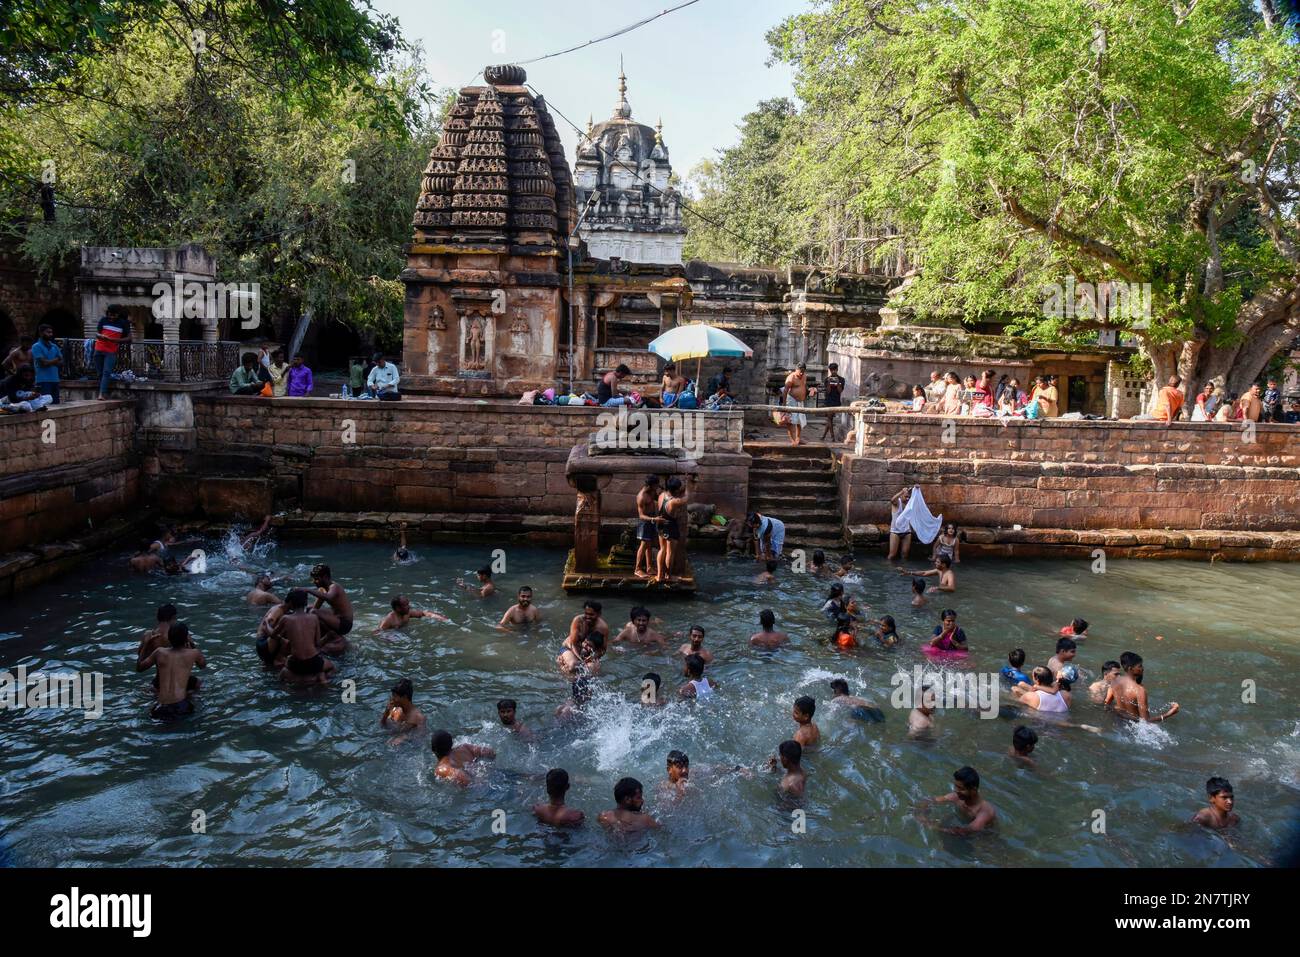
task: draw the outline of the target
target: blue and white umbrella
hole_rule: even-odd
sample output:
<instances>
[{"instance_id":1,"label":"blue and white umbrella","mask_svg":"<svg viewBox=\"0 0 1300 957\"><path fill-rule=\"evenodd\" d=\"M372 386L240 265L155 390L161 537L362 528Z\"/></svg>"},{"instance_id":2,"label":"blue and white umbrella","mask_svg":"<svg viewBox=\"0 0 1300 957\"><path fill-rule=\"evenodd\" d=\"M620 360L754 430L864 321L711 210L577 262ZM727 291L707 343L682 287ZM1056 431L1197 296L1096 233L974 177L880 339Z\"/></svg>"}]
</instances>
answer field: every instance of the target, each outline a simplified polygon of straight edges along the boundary
<instances>
[{"instance_id":1,"label":"blue and white umbrella","mask_svg":"<svg viewBox=\"0 0 1300 957\"><path fill-rule=\"evenodd\" d=\"M753 358L753 349L725 330L702 323L690 323L675 327L652 341L648 347L650 351L669 361L675 362L691 359L701 359L705 357L734 357Z\"/></svg>"}]
</instances>

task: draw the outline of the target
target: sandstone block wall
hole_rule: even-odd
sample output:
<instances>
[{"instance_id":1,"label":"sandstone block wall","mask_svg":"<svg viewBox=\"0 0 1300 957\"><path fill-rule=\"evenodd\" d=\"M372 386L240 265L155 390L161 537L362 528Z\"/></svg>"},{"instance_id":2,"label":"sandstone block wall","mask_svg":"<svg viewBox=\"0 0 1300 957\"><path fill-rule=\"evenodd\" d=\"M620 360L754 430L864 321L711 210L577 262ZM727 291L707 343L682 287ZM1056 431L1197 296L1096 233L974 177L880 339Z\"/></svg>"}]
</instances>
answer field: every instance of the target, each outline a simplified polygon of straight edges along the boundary
<instances>
[{"instance_id":1,"label":"sandstone block wall","mask_svg":"<svg viewBox=\"0 0 1300 957\"><path fill-rule=\"evenodd\" d=\"M135 415L130 401L69 403L33 414L0 417L0 447L5 451L0 460L0 555L17 550L34 550L65 535L82 531L136 505L140 472L134 450Z\"/></svg>"},{"instance_id":2,"label":"sandstone block wall","mask_svg":"<svg viewBox=\"0 0 1300 957\"><path fill-rule=\"evenodd\" d=\"M886 415L865 419L864 455L842 454L840 462L840 503L846 525L888 522L888 499L901 487L920 484L928 504L947 519L968 526L1082 529L1227 529L1285 531L1300 529L1300 432L1294 426L1258 425L1251 436L1235 425L1113 422L1000 422Z\"/></svg>"},{"instance_id":3,"label":"sandstone block wall","mask_svg":"<svg viewBox=\"0 0 1300 957\"><path fill-rule=\"evenodd\" d=\"M563 473L570 450L597 430L599 409L520 406L510 402L481 402L473 405L440 399L405 400L393 404L355 401L235 398L224 396L194 398L198 451L191 463L194 472L220 472L226 485L220 497L201 489L210 481L194 482L185 475L161 478L161 505L173 513L196 509L212 517L254 517L269 509L269 500L298 500L303 508L324 511L460 512L485 514L572 515L577 500ZM741 413L697 413L690 416L704 449L694 500L715 503L728 514L739 515L746 509L749 456L742 452ZM613 482L604 497L605 516L632 515L637 482ZM247 491L242 502L236 490L241 485Z\"/></svg>"}]
</instances>

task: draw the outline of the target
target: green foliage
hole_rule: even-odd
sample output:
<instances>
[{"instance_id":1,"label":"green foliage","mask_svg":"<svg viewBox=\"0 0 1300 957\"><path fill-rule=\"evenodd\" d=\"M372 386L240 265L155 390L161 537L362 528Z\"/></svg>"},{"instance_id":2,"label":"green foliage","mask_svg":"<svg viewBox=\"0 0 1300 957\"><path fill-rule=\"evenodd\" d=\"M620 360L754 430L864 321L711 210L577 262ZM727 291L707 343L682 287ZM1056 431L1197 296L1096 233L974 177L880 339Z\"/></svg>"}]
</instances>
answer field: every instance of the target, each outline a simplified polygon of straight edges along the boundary
<instances>
[{"instance_id":1,"label":"green foliage","mask_svg":"<svg viewBox=\"0 0 1300 957\"><path fill-rule=\"evenodd\" d=\"M400 341L402 306L400 273L421 171L436 137L437 102L412 54L394 60L389 51L403 49L392 25L344 2L317 0L307 3L221 3L204 5L202 49L196 50L169 14L187 24L196 14L190 4L64 4L55 8L70 17L83 7L99 10L87 24L56 22L42 37L51 48L67 37L72 58L50 55L37 62L0 59L1 75L44 79L4 105L0 147L1 198L13 242L42 270L53 269L81 244L159 246L198 241L217 257L222 280L260 282L263 316L277 322L310 309L317 317L371 330L387 345ZM59 220L33 223L35 187L45 169L53 168ZM7 11L0 25L32 33L32 25ZM329 45L350 24L358 29L352 39ZM138 6L163 10L156 22L140 14Z\"/></svg>"}]
</instances>

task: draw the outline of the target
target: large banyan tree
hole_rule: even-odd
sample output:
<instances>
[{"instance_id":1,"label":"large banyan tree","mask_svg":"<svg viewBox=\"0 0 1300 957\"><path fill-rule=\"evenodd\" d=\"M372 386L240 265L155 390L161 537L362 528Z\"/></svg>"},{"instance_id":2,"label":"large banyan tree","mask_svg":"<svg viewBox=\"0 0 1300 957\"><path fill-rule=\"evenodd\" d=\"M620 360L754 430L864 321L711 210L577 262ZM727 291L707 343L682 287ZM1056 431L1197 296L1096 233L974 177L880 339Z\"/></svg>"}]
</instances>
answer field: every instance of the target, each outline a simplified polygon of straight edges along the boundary
<instances>
[{"instance_id":1,"label":"large banyan tree","mask_svg":"<svg viewBox=\"0 0 1300 957\"><path fill-rule=\"evenodd\" d=\"M889 244L903 243L922 273L907 289L908 303L920 309L959 310L969 319L1013 316L1012 329L1039 339L1082 342L1106 326L1136 338L1159 380L1176 371L1190 391L1212 377L1241 392L1300 331L1299 127L1300 41L1295 22L1267 0L823 0L771 31L776 56L792 64L803 106L801 141L788 167L802 192L813 186L848 199L849 211L866 221L894 223L892 235L862 238L889 256ZM1127 297L1072 293L1088 289L1133 292Z\"/></svg>"}]
</instances>

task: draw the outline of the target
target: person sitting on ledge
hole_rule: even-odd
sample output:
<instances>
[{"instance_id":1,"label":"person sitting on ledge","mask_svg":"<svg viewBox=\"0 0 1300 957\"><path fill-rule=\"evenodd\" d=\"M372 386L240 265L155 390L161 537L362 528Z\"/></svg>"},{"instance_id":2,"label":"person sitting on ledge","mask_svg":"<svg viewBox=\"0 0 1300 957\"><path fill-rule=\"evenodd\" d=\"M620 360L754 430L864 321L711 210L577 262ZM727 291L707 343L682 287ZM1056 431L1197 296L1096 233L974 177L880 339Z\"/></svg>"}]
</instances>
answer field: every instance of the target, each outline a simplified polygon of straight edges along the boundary
<instances>
[{"instance_id":1,"label":"person sitting on ledge","mask_svg":"<svg viewBox=\"0 0 1300 957\"><path fill-rule=\"evenodd\" d=\"M232 373L229 380L229 390L232 395L243 395L248 396L261 394L264 384L261 378L261 369L256 354L249 352L243 354L240 367L235 369Z\"/></svg>"},{"instance_id":2,"label":"person sitting on ledge","mask_svg":"<svg viewBox=\"0 0 1300 957\"><path fill-rule=\"evenodd\" d=\"M673 406L686 386L686 378L679 373L675 363L670 362L664 367L662 380L661 403L663 408L669 408Z\"/></svg>"},{"instance_id":3,"label":"person sitting on ledge","mask_svg":"<svg viewBox=\"0 0 1300 957\"><path fill-rule=\"evenodd\" d=\"M376 353L373 358L374 366L370 371L367 380L367 387L371 395L380 400L393 401L400 399L400 394L397 387L400 379L400 375L396 365L388 362L382 353Z\"/></svg>"},{"instance_id":4,"label":"person sitting on ledge","mask_svg":"<svg viewBox=\"0 0 1300 957\"><path fill-rule=\"evenodd\" d=\"M312 395L314 384L312 372L306 365L301 355L295 355L291 361L287 376L286 394L291 397L304 397Z\"/></svg>"},{"instance_id":5,"label":"person sitting on ledge","mask_svg":"<svg viewBox=\"0 0 1300 957\"><path fill-rule=\"evenodd\" d=\"M43 394L37 389L34 369L29 365L23 365L0 385L0 392L7 407L18 410L34 412L52 404L54 400L51 395Z\"/></svg>"},{"instance_id":6,"label":"person sitting on ledge","mask_svg":"<svg viewBox=\"0 0 1300 957\"><path fill-rule=\"evenodd\" d=\"M1150 414L1143 414L1134 417L1135 421L1158 421L1168 425L1178 418L1185 400L1184 393L1180 390L1181 380L1179 376L1174 375L1169 378L1166 386L1161 389L1157 395Z\"/></svg>"}]
</instances>

